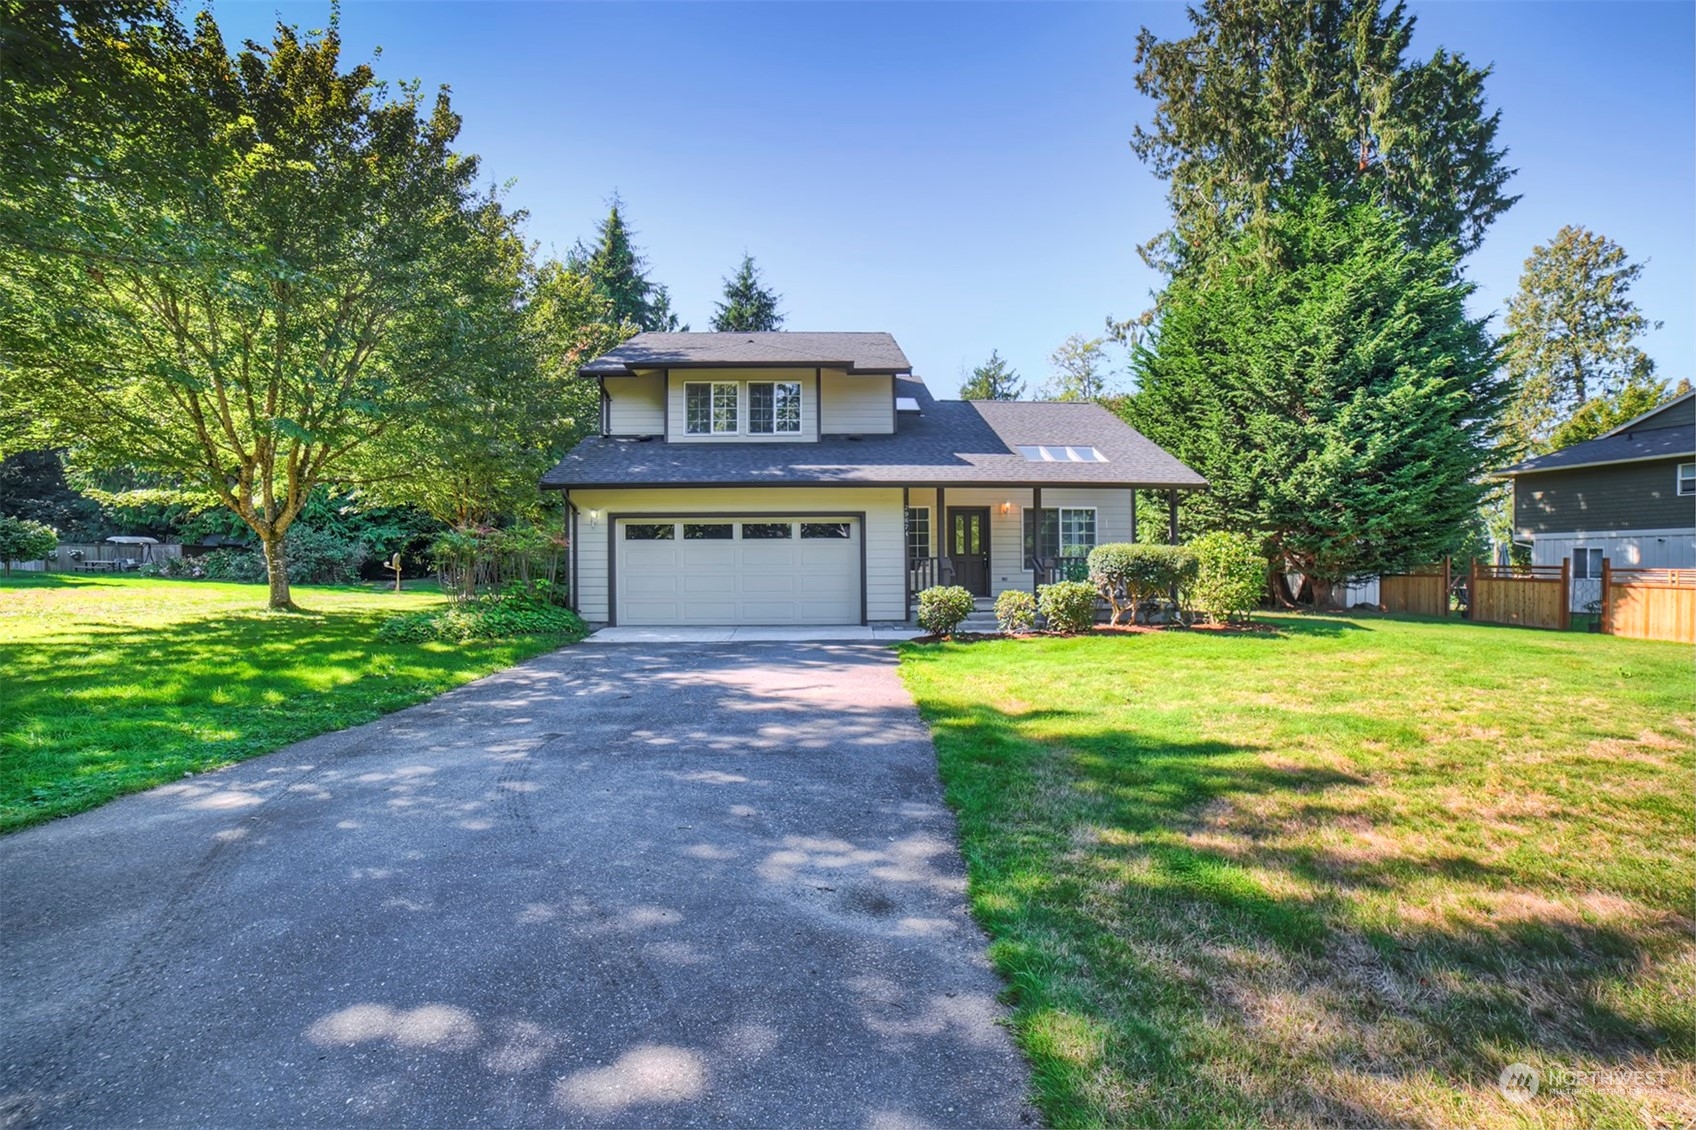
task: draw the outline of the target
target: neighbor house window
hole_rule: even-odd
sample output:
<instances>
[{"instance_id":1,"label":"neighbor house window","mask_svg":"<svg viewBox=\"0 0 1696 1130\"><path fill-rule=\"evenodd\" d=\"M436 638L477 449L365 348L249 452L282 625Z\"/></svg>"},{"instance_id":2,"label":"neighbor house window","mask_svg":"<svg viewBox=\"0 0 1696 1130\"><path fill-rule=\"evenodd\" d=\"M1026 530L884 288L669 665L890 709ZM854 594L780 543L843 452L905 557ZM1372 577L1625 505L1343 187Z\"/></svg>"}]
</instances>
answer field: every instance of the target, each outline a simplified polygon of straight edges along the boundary
<instances>
[{"instance_id":1,"label":"neighbor house window","mask_svg":"<svg viewBox=\"0 0 1696 1130\"><path fill-rule=\"evenodd\" d=\"M1580 547L1572 551L1572 578L1577 579L1599 579L1602 574L1603 549Z\"/></svg>"},{"instance_id":2,"label":"neighbor house window","mask_svg":"<svg viewBox=\"0 0 1696 1130\"><path fill-rule=\"evenodd\" d=\"M909 561L930 558L930 509L925 507L909 507L906 511L906 536L907 550Z\"/></svg>"},{"instance_id":3,"label":"neighbor house window","mask_svg":"<svg viewBox=\"0 0 1696 1130\"><path fill-rule=\"evenodd\" d=\"M750 382L748 386L749 394L749 415L748 426L750 434L799 434L801 430L801 384L797 382Z\"/></svg>"},{"instance_id":4,"label":"neighbor house window","mask_svg":"<svg viewBox=\"0 0 1696 1130\"><path fill-rule=\"evenodd\" d=\"M1676 481L1677 485L1676 490L1677 495L1682 496L1696 495L1696 462L1678 465Z\"/></svg>"},{"instance_id":5,"label":"neighbor house window","mask_svg":"<svg viewBox=\"0 0 1696 1130\"><path fill-rule=\"evenodd\" d=\"M1085 557L1096 544L1096 510L1092 508L1059 508L1039 510L1028 508L1024 511L1024 532L1026 560L1062 557Z\"/></svg>"},{"instance_id":6,"label":"neighbor house window","mask_svg":"<svg viewBox=\"0 0 1696 1130\"><path fill-rule=\"evenodd\" d=\"M687 382L685 386L685 419L686 433L693 435L732 434L738 431L739 385L735 382Z\"/></svg>"}]
</instances>

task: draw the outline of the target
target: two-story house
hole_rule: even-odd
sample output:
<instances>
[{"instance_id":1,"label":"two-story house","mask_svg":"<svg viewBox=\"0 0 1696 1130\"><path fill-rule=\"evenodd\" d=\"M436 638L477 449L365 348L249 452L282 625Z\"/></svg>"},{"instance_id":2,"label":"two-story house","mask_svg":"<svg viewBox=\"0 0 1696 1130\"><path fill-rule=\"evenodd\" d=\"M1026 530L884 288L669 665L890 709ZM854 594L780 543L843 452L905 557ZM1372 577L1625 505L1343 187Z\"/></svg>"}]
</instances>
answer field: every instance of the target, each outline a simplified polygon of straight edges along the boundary
<instances>
[{"instance_id":1,"label":"two-story house","mask_svg":"<svg viewBox=\"0 0 1696 1130\"><path fill-rule=\"evenodd\" d=\"M1134 540L1136 491L1159 491L1174 531L1179 492L1206 488L1204 479L1106 410L1090 403L947 401L933 398L888 333L643 333L579 370L601 387L600 434L587 438L543 478L543 488L564 490L568 506L571 584L577 610L592 623L631 625L848 624L908 621L917 591L936 583L957 583L988 599L1008 588L1031 589L1074 568L1096 543Z\"/></svg>"},{"instance_id":2,"label":"two-story house","mask_svg":"<svg viewBox=\"0 0 1696 1130\"><path fill-rule=\"evenodd\" d=\"M1531 546L1533 564L1557 566L1570 559L1573 579L1572 608L1580 612L1600 596L1599 581L1603 558L1620 568L1696 569L1696 392L1689 392L1597 438L1525 460L1498 473L1512 480L1514 541Z\"/></svg>"}]
</instances>

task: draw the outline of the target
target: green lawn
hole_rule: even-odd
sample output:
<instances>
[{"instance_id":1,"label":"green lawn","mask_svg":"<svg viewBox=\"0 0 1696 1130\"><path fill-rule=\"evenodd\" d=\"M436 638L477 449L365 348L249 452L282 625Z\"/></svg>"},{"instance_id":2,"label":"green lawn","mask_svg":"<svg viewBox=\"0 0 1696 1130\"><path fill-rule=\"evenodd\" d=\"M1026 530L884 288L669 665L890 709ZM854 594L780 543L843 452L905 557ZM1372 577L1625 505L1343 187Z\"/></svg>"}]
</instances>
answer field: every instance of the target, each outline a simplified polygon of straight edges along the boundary
<instances>
[{"instance_id":1,"label":"green lawn","mask_svg":"<svg viewBox=\"0 0 1696 1130\"><path fill-rule=\"evenodd\" d=\"M1696 1119L1696 943L1696 759L1692 753L1693 674L1689 647L1604 637L1384 618L1270 617L1277 634L1177 632L904 646L902 672L935 732L948 799L958 812L974 911L992 937L992 958L1008 980L1017 1036L1034 1064L1038 1103L1054 1125L1677 1125ZM1503 1066L1522 1061L1543 1072L1543 1091L1524 1105L1507 1101L1496 1083Z\"/></svg>"},{"instance_id":2,"label":"green lawn","mask_svg":"<svg viewBox=\"0 0 1696 1130\"><path fill-rule=\"evenodd\" d=\"M0 831L90 808L119 795L270 751L293 741L365 722L558 645L551 639L449 645L377 643L373 634L385 616L442 602L439 593L296 587L303 614L267 614L263 586L116 577L15 575L0 582Z\"/></svg>"}]
</instances>

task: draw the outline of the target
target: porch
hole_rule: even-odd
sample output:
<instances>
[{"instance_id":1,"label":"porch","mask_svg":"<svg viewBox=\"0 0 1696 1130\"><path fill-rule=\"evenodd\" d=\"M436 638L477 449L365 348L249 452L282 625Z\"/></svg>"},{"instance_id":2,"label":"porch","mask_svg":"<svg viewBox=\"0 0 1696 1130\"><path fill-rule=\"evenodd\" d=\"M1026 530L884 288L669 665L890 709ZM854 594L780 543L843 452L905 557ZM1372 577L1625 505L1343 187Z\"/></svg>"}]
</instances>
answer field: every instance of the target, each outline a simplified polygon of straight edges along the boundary
<instances>
[{"instance_id":1,"label":"porch","mask_svg":"<svg viewBox=\"0 0 1696 1130\"><path fill-rule=\"evenodd\" d=\"M907 613L911 617L918 592L934 585L958 584L973 592L981 604L1012 588L1031 591L1058 580L1086 578L1088 550L1101 543L1138 541L1139 493L1145 509L1152 497L1162 504L1160 527L1166 541L1178 541L1178 489L1132 485L1113 487L908 487L903 489Z\"/></svg>"}]
</instances>

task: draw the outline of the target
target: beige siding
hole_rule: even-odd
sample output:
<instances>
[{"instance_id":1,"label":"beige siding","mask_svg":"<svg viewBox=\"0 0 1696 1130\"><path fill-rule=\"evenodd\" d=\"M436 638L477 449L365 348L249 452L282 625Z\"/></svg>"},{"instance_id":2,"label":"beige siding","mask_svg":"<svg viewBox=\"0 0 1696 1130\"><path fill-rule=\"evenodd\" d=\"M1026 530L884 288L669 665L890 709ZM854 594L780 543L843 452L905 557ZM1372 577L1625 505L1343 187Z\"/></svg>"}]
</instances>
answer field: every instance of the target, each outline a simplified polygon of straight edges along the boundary
<instances>
[{"instance_id":1,"label":"beige siding","mask_svg":"<svg viewBox=\"0 0 1696 1130\"><path fill-rule=\"evenodd\" d=\"M609 399L609 434L623 436L662 435L665 431L664 378L660 372L648 372L626 377L607 378L605 385Z\"/></svg>"},{"instance_id":2,"label":"beige siding","mask_svg":"<svg viewBox=\"0 0 1696 1130\"><path fill-rule=\"evenodd\" d=\"M670 440L677 442L782 442L815 441L818 435L818 390L815 369L740 369L675 371L670 374L668 391ZM736 381L742 386L739 393L740 411L738 431L734 434L690 435L686 433L685 386L689 382ZM801 432L776 435L748 433L748 395L746 384L750 381L796 381L802 385Z\"/></svg>"},{"instance_id":3,"label":"beige siding","mask_svg":"<svg viewBox=\"0 0 1696 1130\"><path fill-rule=\"evenodd\" d=\"M1024 510L1032 505L1033 491L1029 488L948 488L943 492L947 507L986 506L991 510L990 579L993 594L1009 589L1030 589L1033 582L1031 571L1024 567L1023 534ZM1049 487L1042 490L1043 508L1092 507L1097 511L1097 544L1133 540L1130 491L1123 488L1069 488ZM931 554L939 555L944 534L943 517L936 512L936 490L914 488L910 493L910 505L931 509Z\"/></svg>"},{"instance_id":4,"label":"beige siding","mask_svg":"<svg viewBox=\"0 0 1696 1130\"><path fill-rule=\"evenodd\" d=\"M888 376L852 376L840 371L826 369L821 374L823 389L823 433L827 435L886 434L894 431L894 393L893 378Z\"/></svg>"},{"instance_id":5,"label":"beige siding","mask_svg":"<svg viewBox=\"0 0 1696 1130\"><path fill-rule=\"evenodd\" d=\"M608 566L611 517L647 514L663 516L709 513L748 515L771 513L839 514L864 512L867 614L869 621L900 621L905 617L904 523L900 488L819 488L690 489L672 488L573 491L570 498L580 510L578 576L580 613L592 624L608 621Z\"/></svg>"}]
</instances>

